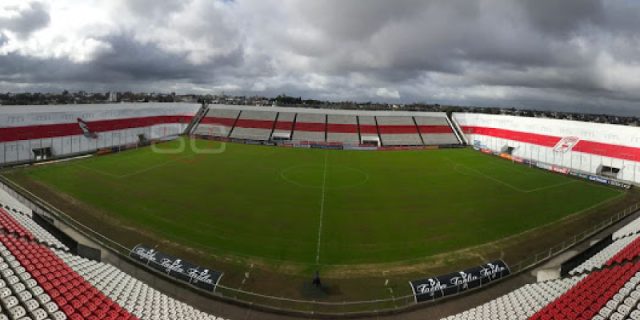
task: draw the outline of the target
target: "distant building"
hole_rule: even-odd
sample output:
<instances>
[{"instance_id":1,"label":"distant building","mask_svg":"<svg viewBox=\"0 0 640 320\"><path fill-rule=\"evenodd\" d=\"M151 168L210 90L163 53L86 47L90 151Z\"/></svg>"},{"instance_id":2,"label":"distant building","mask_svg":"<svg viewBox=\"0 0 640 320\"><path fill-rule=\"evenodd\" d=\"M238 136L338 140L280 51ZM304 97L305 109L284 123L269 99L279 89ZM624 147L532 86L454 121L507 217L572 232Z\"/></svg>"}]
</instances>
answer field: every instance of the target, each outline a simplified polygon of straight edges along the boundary
<instances>
[{"instance_id":1,"label":"distant building","mask_svg":"<svg viewBox=\"0 0 640 320\"><path fill-rule=\"evenodd\" d=\"M108 101L111 102L117 102L118 100L118 93L116 92L109 92L108 97Z\"/></svg>"}]
</instances>

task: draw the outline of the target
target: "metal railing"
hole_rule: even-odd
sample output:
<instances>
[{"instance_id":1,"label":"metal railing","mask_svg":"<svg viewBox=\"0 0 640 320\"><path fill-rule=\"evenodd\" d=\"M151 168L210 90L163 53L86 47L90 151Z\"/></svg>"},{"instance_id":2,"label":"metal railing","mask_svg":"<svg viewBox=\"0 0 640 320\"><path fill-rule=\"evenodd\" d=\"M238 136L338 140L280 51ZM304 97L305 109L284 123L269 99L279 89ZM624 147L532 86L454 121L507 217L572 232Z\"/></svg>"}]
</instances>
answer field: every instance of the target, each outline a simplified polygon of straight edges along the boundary
<instances>
[{"instance_id":1,"label":"metal railing","mask_svg":"<svg viewBox=\"0 0 640 320\"><path fill-rule=\"evenodd\" d=\"M635 204L630 206L607 219L604 220L590 228L577 234L570 238L546 250L538 252L530 256L529 257L509 266L514 274L531 268L559 254L588 239L632 214L636 212L640 209L640 203Z\"/></svg>"},{"instance_id":2,"label":"metal railing","mask_svg":"<svg viewBox=\"0 0 640 320\"><path fill-rule=\"evenodd\" d=\"M118 255L122 259L160 278L171 282L178 286L185 287L201 295L224 300L247 306L283 313L290 313L306 316L345 317L349 316L394 313L415 307L417 303L413 294L381 299L335 302L298 299L261 294L249 291L228 287L222 284L218 284L216 292L212 293L176 280L143 264L136 260L129 257L130 249L90 228L0 174L0 182L11 189L21 198L22 202L33 210L47 213L104 248ZM467 294L488 286L498 284L504 280L515 276L540 264L600 232L632 214L640 209L640 203L636 203L615 215L584 231L548 249L529 256L525 259L509 265L512 273L500 281L490 283L486 285L438 299L419 303L425 305Z\"/></svg>"}]
</instances>

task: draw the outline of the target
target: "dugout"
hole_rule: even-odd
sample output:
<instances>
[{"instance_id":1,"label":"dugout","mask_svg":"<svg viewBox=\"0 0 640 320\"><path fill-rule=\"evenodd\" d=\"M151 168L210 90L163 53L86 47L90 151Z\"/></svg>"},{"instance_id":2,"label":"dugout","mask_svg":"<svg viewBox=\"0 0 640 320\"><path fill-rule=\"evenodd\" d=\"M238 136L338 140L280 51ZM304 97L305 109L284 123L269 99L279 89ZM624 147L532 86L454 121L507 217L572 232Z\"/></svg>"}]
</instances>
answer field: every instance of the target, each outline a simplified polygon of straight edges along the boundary
<instances>
[{"instance_id":1,"label":"dugout","mask_svg":"<svg viewBox=\"0 0 640 320\"><path fill-rule=\"evenodd\" d=\"M380 147L381 146L381 142L379 137L377 136L362 136L361 139L361 145L372 146Z\"/></svg>"},{"instance_id":2,"label":"dugout","mask_svg":"<svg viewBox=\"0 0 640 320\"><path fill-rule=\"evenodd\" d=\"M272 141L290 141L291 139L291 133L286 133L278 132L273 134L271 138Z\"/></svg>"},{"instance_id":3,"label":"dugout","mask_svg":"<svg viewBox=\"0 0 640 320\"><path fill-rule=\"evenodd\" d=\"M53 155L51 147L45 147L43 148L36 148L32 149L35 161L39 161L46 160L52 158Z\"/></svg>"}]
</instances>

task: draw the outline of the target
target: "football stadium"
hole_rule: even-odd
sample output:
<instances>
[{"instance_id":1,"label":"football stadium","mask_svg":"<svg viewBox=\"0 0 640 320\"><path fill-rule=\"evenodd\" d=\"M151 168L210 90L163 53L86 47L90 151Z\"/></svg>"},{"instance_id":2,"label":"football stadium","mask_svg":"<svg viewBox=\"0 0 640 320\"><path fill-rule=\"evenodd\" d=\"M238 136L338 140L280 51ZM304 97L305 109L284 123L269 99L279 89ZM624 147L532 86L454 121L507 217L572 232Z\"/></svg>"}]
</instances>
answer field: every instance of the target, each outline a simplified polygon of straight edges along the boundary
<instances>
[{"instance_id":1,"label":"football stadium","mask_svg":"<svg viewBox=\"0 0 640 320\"><path fill-rule=\"evenodd\" d=\"M254 319L378 317L406 317L413 319L640 319L640 195L635 186L640 183L640 131L638 127L544 118L457 112L379 111L200 103L138 103L0 107L0 309L6 319L239 319L251 311Z\"/></svg>"}]
</instances>

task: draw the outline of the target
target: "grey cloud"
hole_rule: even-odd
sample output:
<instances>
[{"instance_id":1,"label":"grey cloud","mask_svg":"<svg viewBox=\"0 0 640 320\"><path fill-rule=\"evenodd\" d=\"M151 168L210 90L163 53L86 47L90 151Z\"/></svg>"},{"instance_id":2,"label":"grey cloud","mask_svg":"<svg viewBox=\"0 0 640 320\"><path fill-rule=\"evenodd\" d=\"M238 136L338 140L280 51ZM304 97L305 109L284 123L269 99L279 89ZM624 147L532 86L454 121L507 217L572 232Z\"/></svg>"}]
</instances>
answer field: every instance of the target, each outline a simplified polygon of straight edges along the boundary
<instances>
[{"instance_id":1,"label":"grey cloud","mask_svg":"<svg viewBox=\"0 0 640 320\"><path fill-rule=\"evenodd\" d=\"M151 44L142 44L125 35L115 35L110 37L100 39L110 45L112 49L96 55L92 61L88 63L76 64L68 59L62 58L43 59L23 56L16 54L0 55L0 81L10 81L42 84L48 82L77 83L84 82L86 87L92 84L102 85L112 83L126 84L159 81L185 81L196 84L205 83L215 78L214 72L217 68L237 65L241 60L241 54L236 52L220 58L211 63L204 65L196 65L189 63L184 55L168 53Z\"/></svg>"},{"instance_id":2,"label":"grey cloud","mask_svg":"<svg viewBox=\"0 0 640 320\"><path fill-rule=\"evenodd\" d=\"M47 26L50 22L50 16L44 4L37 2L32 2L27 9L21 10L18 13L17 17L0 18L0 29L5 28L22 36L26 36L31 33Z\"/></svg>"},{"instance_id":3,"label":"grey cloud","mask_svg":"<svg viewBox=\"0 0 640 320\"><path fill-rule=\"evenodd\" d=\"M15 53L10 53L6 55L0 55L0 81L38 84L44 82L65 81L73 79L83 80L82 73L77 71L82 68L66 59L41 59L23 56Z\"/></svg>"},{"instance_id":4,"label":"grey cloud","mask_svg":"<svg viewBox=\"0 0 640 320\"><path fill-rule=\"evenodd\" d=\"M360 42L365 41L385 26L396 21L413 18L430 4L420 0L410 0L391 3L386 0L367 0L366 3L354 1L328 0L326 1L305 1L304 5L300 5L297 13L304 16L304 21L314 27L320 28L329 36L334 39Z\"/></svg>"},{"instance_id":5,"label":"grey cloud","mask_svg":"<svg viewBox=\"0 0 640 320\"><path fill-rule=\"evenodd\" d=\"M243 48L243 38L239 28L242 22L231 17L228 9L234 3L228 3L222 7L220 0L169 0L163 1L135 0L133 1L125 1L120 9L130 14L127 18L127 30L133 37L162 46L171 51L186 52L189 59L197 63L207 63L213 60L224 58L230 54L242 54Z\"/></svg>"},{"instance_id":6,"label":"grey cloud","mask_svg":"<svg viewBox=\"0 0 640 320\"><path fill-rule=\"evenodd\" d=\"M550 0L523 0L524 9L533 25L549 34L556 35L565 35L575 31L583 25L588 24L597 24L603 21L605 15L604 10L605 6L601 0L564 0L560 1Z\"/></svg>"},{"instance_id":7,"label":"grey cloud","mask_svg":"<svg viewBox=\"0 0 640 320\"><path fill-rule=\"evenodd\" d=\"M159 79L167 80L176 79L191 79L195 81L201 81L203 75L203 71L209 66L195 66L186 62L186 56L183 54L173 54L162 50L151 44L142 44L133 40L128 36L122 35L101 39L111 45L112 50L97 55L87 67L92 68L102 73L99 77L109 78L115 80L128 80L145 81Z\"/></svg>"},{"instance_id":8,"label":"grey cloud","mask_svg":"<svg viewBox=\"0 0 640 320\"><path fill-rule=\"evenodd\" d=\"M611 32L622 33L626 35L635 35L640 27L640 2L634 1L617 1L613 2L605 1L603 3L605 7L604 16L604 22Z\"/></svg>"},{"instance_id":9,"label":"grey cloud","mask_svg":"<svg viewBox=\"0 0 640 320\"><path fill-rule=\"evenodd\" d=\"M603 43L618 35L610 33L616 22L607 17L606 8L601 2L592 0L514 2L494 0L484 0L468 5L469 1L435 1L418 4L411 1L395 1L384 10L377 1L356 13L348 6L354 3L349 1L346 9L331 3L318 2L300 19L312 21L310 26L325 37L317 37L319 43L303 43L307 46L332 49L309 54L305 48L295 44L288 47L311 60L312 70L333 76L355 72L391 84L416 81L425 73L460 75L467 82L472 81L479 85L518 87L524 89L556 89L578 94L595 93L612 98L617 95L602 81L600 72L596 68L596 61L602 51L617 55L615 45L609 46ZM374 19L364 19L362 23L367 28L351 28L340 34L340 29L351 24L358 24L360 11ZM628 46L625 57L632 62L639 62L633 46ZM465 87L450 82L449 86L464 91ZM479 69L483 70L482 75L471 72Z\"/></svg>"},{"instance_id":10,"label":"grey cloud","mask_svg":"<svg viewBox=\"0 0 640 320\"><path fill-rule=\"evenodd\" d=\"M137 17L141 19L162 19L168 17L166 16L180 10L190 1L182 0L165 0L161 1L153 0L128 0L126 3L126 8Z\"/></svg>"},{"instance_id":11,"label":"grey cloud","mask_svg":"<svg viewBox=\"0 0 640 320\"><path fill-rule=\"evenodd\" d=\"M640 100L640 84L630 70L625 75L610 75L610 64L615 63L623 70L640 64L640 41L635 34L640 27L640 4L634 1L578 0L476 0L396 0L306 1L302 0L184 1L124 1L118 12L125 12L126 23L104 35L93 37L108 44L112 49L101 51L88 62L76 64L65 58L38 59L14 53L0 57L0 81L32 84L43 87L48 81L80 86L84 89L127 86L163 91L166 85L176 85L186 91L210 88L249 94L290 94L323 99L378 100L375 90L399 91L401 98L389 101L411 102L418 101L465 104L531 106L555 106L561 108L607 108L631 111ZM144 37L154 31L154 37Z\"/></svg>"}]
</instances>

